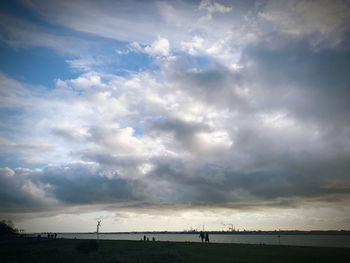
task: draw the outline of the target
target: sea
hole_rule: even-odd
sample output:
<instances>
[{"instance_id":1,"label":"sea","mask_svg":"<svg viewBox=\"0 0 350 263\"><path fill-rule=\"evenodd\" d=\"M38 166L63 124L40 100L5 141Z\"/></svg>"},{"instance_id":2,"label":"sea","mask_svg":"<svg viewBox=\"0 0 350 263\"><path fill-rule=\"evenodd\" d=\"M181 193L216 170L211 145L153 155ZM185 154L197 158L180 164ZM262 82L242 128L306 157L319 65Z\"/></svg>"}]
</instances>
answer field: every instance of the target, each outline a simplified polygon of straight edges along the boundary
<instances>
[{"instance_id":1,"label":"sea","mask_svg":"<svg viewBox=\"0 0 350 263\"><path fill-rule=\"evenodd\" d=\"M315 235L309 234L289 234L285 235L265 234L209 234L210 242L213 243L225 243L248 244L275 245L305 246L320 247L341 247L350 248L350 235L325 235L319 234ZM145 235L150 241L154 237L156 241L185 242L201 242L198 233L188 233L184 234L172 233L156 233L149 232L145 233L99 233L98 238L102 240L142 240ZM56 238L79 239L97 239L97 233L58 233ZM41 236L45 237L47 235L43 234Z\"/></svg>"}]
</instances>

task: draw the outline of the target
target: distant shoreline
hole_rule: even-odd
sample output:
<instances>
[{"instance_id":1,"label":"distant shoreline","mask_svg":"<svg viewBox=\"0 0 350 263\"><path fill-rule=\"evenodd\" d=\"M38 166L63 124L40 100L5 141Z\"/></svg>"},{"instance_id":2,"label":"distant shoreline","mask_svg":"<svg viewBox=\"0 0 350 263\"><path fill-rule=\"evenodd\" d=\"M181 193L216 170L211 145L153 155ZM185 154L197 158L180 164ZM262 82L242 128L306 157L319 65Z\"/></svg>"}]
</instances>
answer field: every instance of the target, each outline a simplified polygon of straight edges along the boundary
<instances>
[{"instance_id":1,"label":"distant shoreline","mask_svg":"<svg viewBox=\"0 0 350 263\"><path fill-rule=\"evenodd\" d=\"M275 232L266 234L261 232L257 233L251 232L246 233L216 232L209 232L209 235L211 243L224 243L247 244L283 245L302 246L333 247L345 247L350 248L350 234L335 234L314 232L306 234L298 232L297 234L289 232L286 234L283 232ZM111 240L124 240L137 241L147 239L152 240L153 238L157 241L182 242L200 242L199 233L197 232L115 232L99 233L99 235L95 232L91 232L89 233L57 233L57 239L79 239L86 240L90 239ZM24 235L27 237L36 237L40 236L45 238L47 237L53 239L53 233L35 233Z\"/></svg>"},{"instance_id":2,"label":"distant shoreline","mask_svg":"<svg viewBox=\"0 0 350 263\"><path fill-rule=\"evenodd\" d=\"M251 234L257 235L261 234L262 235L350 235L350 230L343 230L337 231L333 230L321 231L323 230L301 231L297 230L287 231L281 230L279 231L204 231L210 234L221 235L253 235ZM130 232L101 232L98 234L199 234L201 231L132 231ZM96 232L54 232L60 234L96 234ZM28 233L24 233L27 235L32 234L44 234L50 232L32 232Z\"/></svg>"}]
</instances>

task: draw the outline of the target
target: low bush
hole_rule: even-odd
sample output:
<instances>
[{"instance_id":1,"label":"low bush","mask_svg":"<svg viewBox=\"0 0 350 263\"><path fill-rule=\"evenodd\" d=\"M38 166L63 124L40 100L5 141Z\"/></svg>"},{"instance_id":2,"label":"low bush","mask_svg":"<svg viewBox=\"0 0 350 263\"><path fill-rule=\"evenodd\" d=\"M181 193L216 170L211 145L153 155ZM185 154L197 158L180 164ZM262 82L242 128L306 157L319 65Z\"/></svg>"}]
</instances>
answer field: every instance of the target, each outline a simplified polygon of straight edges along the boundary
<instances>
[{"instance_id":1,"label":"low bush","mask_svg":"<svg viewBox=\"0 0 350 263\"><path fill-rule=\"evenodd\" d=\"M0 223L0 236L5 235L12 235L16 233L16 229L14 227L13 223L9 220L1 220Z\"/></svg>"}]
</instances>

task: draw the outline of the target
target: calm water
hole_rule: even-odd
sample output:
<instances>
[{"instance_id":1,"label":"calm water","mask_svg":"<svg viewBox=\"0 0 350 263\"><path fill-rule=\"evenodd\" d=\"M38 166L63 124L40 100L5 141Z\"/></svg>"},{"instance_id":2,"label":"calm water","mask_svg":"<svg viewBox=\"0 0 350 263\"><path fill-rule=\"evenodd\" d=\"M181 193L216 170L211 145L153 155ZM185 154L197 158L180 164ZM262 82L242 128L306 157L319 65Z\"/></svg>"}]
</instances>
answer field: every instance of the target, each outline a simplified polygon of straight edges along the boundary
<instances>
[{"instance_id":1,"label":"calm water","mask_svg":"<svg viewBox=\"0 0 350 263\"><path fill-rule=\"evenodd\" d=\"M258 234L260 235L246 234L242 235L238 234L229 235L229 234L222 235L218 234L210 234L210 242L215 243L234 243L257 244L285 245L306 246L329 247L350 247L350 235L281 235L279 239L277 235L268 235ZM147 233L146 235L151 240L153 236L158 241L194 242L200 242L199 234L157 234ZM99 239L120 240L141 240L144 234L122 234L103 233L99 234ZM97 234L69 233L65 233L63 234L58 234L57 238L72 238L76 237L78 239L95 239Z\"/></svg>"}]
</instances>

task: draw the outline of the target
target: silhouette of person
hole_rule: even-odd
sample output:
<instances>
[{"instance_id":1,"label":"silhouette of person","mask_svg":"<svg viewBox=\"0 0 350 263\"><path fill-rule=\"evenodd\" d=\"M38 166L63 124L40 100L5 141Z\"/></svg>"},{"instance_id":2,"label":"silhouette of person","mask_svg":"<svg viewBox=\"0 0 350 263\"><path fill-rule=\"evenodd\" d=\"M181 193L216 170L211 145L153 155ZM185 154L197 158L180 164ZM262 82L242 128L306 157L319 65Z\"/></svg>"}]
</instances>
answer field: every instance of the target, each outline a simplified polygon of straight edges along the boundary
<instances>
[{"instance_id":1,"label":"silhouette of person","mask_svg":"<svg viewBox=\"0 0 350 263\"><path fill-rule=\"evenodd\" d=\"M209 243L209 235L207 231L205 234L205 243Z\"/></svg>"},{"instance_id":2,"label":"silhouette of person","mask_svg":"<svg viewBox=\"0 0 350 263\"><path fill-rule=\"evenodd\" d=\"M146 236L144 234L143 240L146 241Z\"/></svg>"},{"instance_id":3,"label":"silhouette of person","mask_svg":"<svg viewBox=\"0 0 350 263\"><path fill-rule=\"evenodd\" d=\"M54 236L55 240L57 237L57 233L55 233Z\"/></svg>"},{"instance_id":4,"label":"silhouette of person","mask_svg":"<svg viewBox=\"0 0 350 263\"><path fill-rule=\"evenodd\" d=\"M201 231L199 236L201 239L202 244L205 237L204 233L205 232Z\"/></svg>"},{"instance_id":5,"label":"silhouette of person","mask_svg":"<svg viewBox=\"0 0 350 263\"><path fill-rule=\"evenodd\" d=\"M153 236L152 241L155 241L155 237L154 238Z\"/></svg>"},{"instance_id":6,"label":"silhouette of person","mask_svg":"<svg viewBox=\"0 0 350 263\"><path fill-rule=\"evenodd\" d=\"M149 237L147 237L147 241L149 241Z\"/></svg>"}]
</instances>

